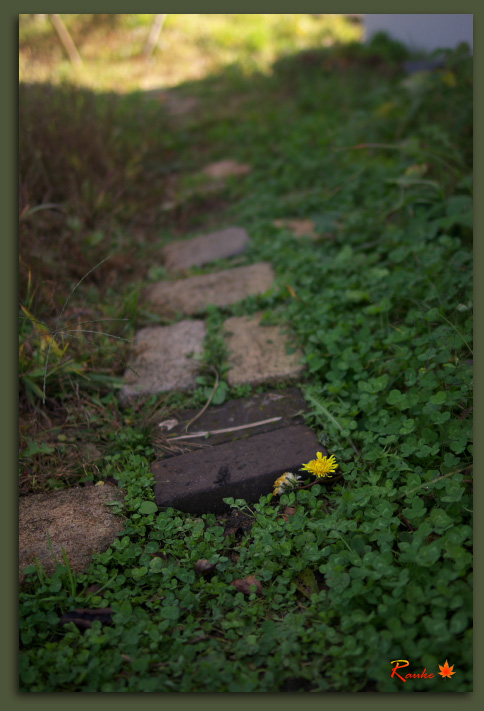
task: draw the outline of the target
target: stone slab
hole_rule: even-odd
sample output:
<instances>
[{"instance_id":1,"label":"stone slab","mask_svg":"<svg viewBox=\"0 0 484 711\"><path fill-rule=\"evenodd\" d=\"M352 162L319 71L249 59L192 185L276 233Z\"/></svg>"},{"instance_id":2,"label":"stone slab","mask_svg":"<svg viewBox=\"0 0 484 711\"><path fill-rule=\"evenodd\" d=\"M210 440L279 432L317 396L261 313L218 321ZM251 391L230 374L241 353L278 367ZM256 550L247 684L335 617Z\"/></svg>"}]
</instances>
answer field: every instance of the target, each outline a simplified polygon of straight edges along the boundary
<instances>
[{"instance_id":1,"label":"stone slab","mask_svg":"<svg viewBox=\"0 0 484 711\"><path fill-rule=\"evenodd\" d=\"M296 424L304 424L303 414L308 407L299 388L292 387L282 390L263 393L228 401L219 406L212 406L204 413L186 430L186 425L199 414L201 408L182 411L175 417L179 424L173 426L173 420L168 421L169 430L166 426L159 428L160 434L168 438L176 437L177 446L189 442L191 450L198 445L204 447L247 438L255 434L260 434ZM229 429L243 427L243 429L206 436L194 437L196 433ZM165 456L176 456L168 451ZM263 425L257 424L264 421ZM276 420L271 422L266 420Z\"/></svg>"},{"instance_id":2,"label":"stone slab","mask_svg":"<svg viewBox=\"0 0 484 711\"><path fill-rule=\"evenodd\" d=\"M250 238L245 229L238 227L231 227L192 239L169 243L162 251L163 262L169 271L181 271L194 266L200 266L218 260L240 255L245 251L250 243Z\"/></svg>"},{"instance_id":3,"label":"stone slab","mask_svg":"<svg viewBox=\"0 0 484 711\"><path fill-rule=\"evenodd\" d=\"M148 307L152 310L165 315L180 313L191 315L202 313L210 303L219 307L232 305L252 295L264 294L274 283L274 273L270 264L265 261L248 266L238 267L209 274L195 276L174 281L165 281L149 286L145 293L145 297L148 302Z\"/></svg>"},{"instance_id":4,"label":"stone slab","mask_svg":"<svg viewBox=\"0 0 484 711\"><path fill-rule=\"evenodd\" d=\"M251 167L247 164L243 164L231 159L226 159L208 165L203 168L202 173L213 179L223 179L234 176L245 175L251 171Z\"/></svg>"},{"instance_id":5,"label":"stone slab","mask_svg":"<svg viewBox=\"0 0 484 711\"><path fill-rule=\"evenodd\" d=\"M121 402L125 403L132 398L140 397L173 390L188 390L196 387L196 380L198 365L192 356L202 353L206 330L204 322L196 320L187 320L167 326L146 327L140 330L135 336L136 347L134 357L128 364L133 370L127 369L124 376L124 384L120 392Z\"/></svg>"},{"instance_id":6,"label":"stone slab","mask_svg":"<svg viewBox=\"0 0 484 711\"><path fill-rule=\"evenodd\" d=\"M316 232L316 225L314 221L307 219L277 219L272 222L276 227L289 230L295 238L307 237L314 240L318 239L320 235Z\"/></svg>"},{"instance_id":7,"label":"stone slab","mask_svg":"<svg viewBox=\"0 0 484 711\"><path fill-rule=\"evenodd\" d=\"M303 367L300 363L303 353L297 348L294 353L287 354L286 349L291 348L291 342L288 336L282 332L278 326L264 326L260 324L260 314L256 314L252 317L247 316L229 318L224 323L224 328L229 355L228 361L231 368L227 377L228 382L232 387L244 384L250 384L254 385L297 378L303 371Z\"/></svg>"},{"instance_id":8,"label":"stone slab","mask_svg":"<svg viewBox=\"0 0 484 711\"><path fill-rule=\"evenodd\" d=\"M249 502L258 501L261 495L272 493L275 480L286 471L297 472L305 462L315 458L316 452L322 449L313 431L304 425L294 425L233 442L223 444L155 462L152 466L155 482L155 499L158 507L170 507L193 514L212 513L225 513L230 509L222 500L227 497L242 498Z\"/></svg>"},{"instance_id":9,"label":"stone slab","mask_svg":"<svg viewBox=\"0 0 484 711\"><path fill-rule=\"evenodd\" d=\"M48 533L49 534L53 551L59 562L63 563L62 549L65 550L71 566L75 572L82 572L87 568L94 553L106 551L124 528L124 518L113 514L106 502L123 499L122 492L116 487L106 485L90 487L81 487L55 492L28 495L19 499L19 581L23 582L25 578L23 571L27 566L35 563L35 557L39 560L49 574L53 573L57 565L49 547Z\"/></svg>"}]
</instances>

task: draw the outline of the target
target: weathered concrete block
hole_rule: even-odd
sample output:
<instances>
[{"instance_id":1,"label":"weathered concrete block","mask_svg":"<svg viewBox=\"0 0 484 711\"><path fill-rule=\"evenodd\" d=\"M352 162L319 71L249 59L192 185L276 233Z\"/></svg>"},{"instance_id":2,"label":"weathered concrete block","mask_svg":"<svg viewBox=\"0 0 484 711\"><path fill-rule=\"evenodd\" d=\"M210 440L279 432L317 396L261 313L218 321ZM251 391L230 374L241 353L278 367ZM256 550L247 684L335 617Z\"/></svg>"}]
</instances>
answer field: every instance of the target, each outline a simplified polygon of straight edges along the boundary
<instances>
[{"instance_id":1,"label":"weathered concrete block","mask_svg":"<svg viewBox=\"0 0 484 711\"><path fill-rule=\"evenodd\" d=\"M271 287L274 281L274 275L271 264L264 262L247 266L239 267L210 274L195 276L171 282L166 281L151 285L146 291L146 298L149 303L149 308L159 313L168 314L180 313L191 315L202 313L209 304L221 307L231 305L250 296L264 293Z\"/></svg>"},{"instance_id":2,"label":"weathered concrete block","mask_svg":"<svg viewBox=\"0 0 484 711\"><path fill-rule=\"evenodd\" d=\"M242 498L250 502L258 501L261 496L272 492L275 480L287 470L296 474L303 464L312 459L321 448L314 432L304 425L294 425L237 441L222 444L156 462L152 466L155 482L155 499L158 507L171 507L194 514L226 512L229 508L222 500L227 497Z\"/></svg>"},{"instance_id":3,"label":"weathered concrete block","mask_svg":"<svg viewBox=\"0 0 484 711\"><path fill-rule=\"evenodd\" d=\"M126 403L129 399L173 390L187 390L196 387L197 362L190 356L202 354L206 328L202 321L180 321L174 325L142 328L136 335L136 351L133 359L129 364L134 371L127 369L124 376L125 384L120 392L120 400Z\"/></svg>"},{"instance_id":4,"label":"weathered concrete block","mask_svg":"<svg viewBox=\"0 0 484 711\"><path fill-rule=\"evenodd\" d=\"M245 251L250 243L250 239L245 229L238 227L232 227L218 231L192 239L169 243L162 251L162 255L166 268L172 271L180 271L195 266L200 266L218 260L240 255Z\"/></svg>"},{"instance_id":5,"label":"weathered concrete block","mask_svg":"<svg viewBox=\"0 0 484 711\"><path fill-rule=\"evenodd\" d=\"M250 384L254 385L267 382L297 378L303 372L303 367L300 363L303 353L298 349L289 354L285 350L291 346L288 336L281 332L279 326L260 326L260 313L254 316L234 317L225 321L224 328L229 355L229 363L231 367L227 379L230 385Z\"/></svg>"},{"instance_id":6,"label":"weathered concrete block","mask_svg":"<svg viewBox=\"0 0 484 711\"><path fill-rule=\"evenodd\" d=\"M94 553L105 551L124 528L124 518L113 514L106 502L123 499L122 491L112 486L81 487L60 491L25 496L19 499L19 582L24 580L24 569L38 558L49 574L53 573L57 565L49 547L48 533L53 551L59 562L63 563L62 549L65 550L71 566L75 572L81 572L87 568Z\"/></svg>"}]
</instances>

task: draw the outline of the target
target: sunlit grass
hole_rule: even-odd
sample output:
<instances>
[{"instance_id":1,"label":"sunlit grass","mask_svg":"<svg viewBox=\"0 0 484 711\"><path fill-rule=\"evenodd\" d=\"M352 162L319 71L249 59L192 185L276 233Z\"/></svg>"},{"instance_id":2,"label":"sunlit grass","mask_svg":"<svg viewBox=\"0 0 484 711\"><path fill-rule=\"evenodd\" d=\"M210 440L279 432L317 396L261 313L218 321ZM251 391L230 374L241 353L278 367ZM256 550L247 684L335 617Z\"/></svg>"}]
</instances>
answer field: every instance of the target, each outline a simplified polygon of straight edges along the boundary
<instances>
[{"instance_id":1,"label":"sunlit grass","mask_svg":"<svg viewBox=\"0 0 484 711\"><path fill-rule=\"evenodd\" d=\"M134 90L176 85L187 80L196 80L228 65L238 63L248 75L255 71L267 72L276 57L314 46L318 47L360 40L362 35L361 25L342 15L276 14L168 14L155 51L150 59L143 59L143 50L154 15L73 15L61 15L83 59L83 65L78 68L69 62L50 21L27 15L20 15L19 79L24 82L48 82L56 84L64 82L96 90L112 90L123 93Z\"/></svg>"}]
</instances>

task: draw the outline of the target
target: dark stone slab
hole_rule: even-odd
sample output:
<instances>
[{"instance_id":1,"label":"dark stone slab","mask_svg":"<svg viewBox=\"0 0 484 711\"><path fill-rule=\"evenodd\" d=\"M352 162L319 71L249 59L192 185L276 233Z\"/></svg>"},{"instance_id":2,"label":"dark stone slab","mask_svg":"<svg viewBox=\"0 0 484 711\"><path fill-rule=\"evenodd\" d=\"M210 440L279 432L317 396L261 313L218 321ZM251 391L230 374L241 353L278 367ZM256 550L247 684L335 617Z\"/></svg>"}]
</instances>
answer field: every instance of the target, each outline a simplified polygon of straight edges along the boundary
<instances>
[{"instance_id":1,"label":"dark stone slab","mask_svg":"<svg viewBox=\"0 0 484 711\"><path fill-rule=\"evenodd\" d=\"M167 430L161 427L160 434L165 434L167 438L176 437L177 444L189 443L192 449L198 444L204 447L247 438L255 434L260 434L292 425L304 423L303 413L307 410L307 405L299 388L292 387L284 390L264 393L229 401L219 406L212 406L186 430L186 425L199 414L199 409L186 410L178 414L176 418L179 424ZM243 426L243 429L225 433L194 436L196 433L211 432ZM268 420L276 420L262 425L256 424ZM253 423L254 427L246 427Z\"/></svg>"},{"instance_id":2,"label":"dark stone slab","mask_svg":"<svg viewBox=\"0 0 484 711\"><path fill-rule=\"evenodd\" d=\"M261 496L272 492L275 480L286 471L297 473L303 463L315 458L316 452L322 450L314 432L304 425L294 425L269 432L155 462L152 466L155 482L155 499L158 507L170 507L193 514L212 513L226 513L230 509L222 500L227 497L242 498L249 502L258 501Z\"/></svg>"}]
</instances>

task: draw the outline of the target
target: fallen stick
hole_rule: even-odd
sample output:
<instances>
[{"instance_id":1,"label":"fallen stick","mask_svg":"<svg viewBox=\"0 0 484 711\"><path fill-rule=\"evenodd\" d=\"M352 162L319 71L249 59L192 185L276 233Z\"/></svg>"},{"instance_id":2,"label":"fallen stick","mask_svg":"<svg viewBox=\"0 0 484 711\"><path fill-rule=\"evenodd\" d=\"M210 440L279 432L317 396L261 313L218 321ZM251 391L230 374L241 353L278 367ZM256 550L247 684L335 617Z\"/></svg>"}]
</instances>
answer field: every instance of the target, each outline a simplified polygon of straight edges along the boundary
<instances>
[{"instance_id":1,"label":"fallen stick","mask_svg":"<svg viewBox=\"0 0 484 711\"><path fill-rule=\"evenodd\" d=\"M67 54L72 63L79 66L82 64L82 59L69 33L62 20L58 14L50 14L50 17Z\"/></svg>"},{"instance_id":2,"label":"fallen stick","mask_svg":"<svg viewBox=\"0 0 484 711\"><path fill-rule=\"evenodd\" d=\"M172 437L166 438L171 441L183 439L193 438L211 435L228 433L263 425L278 421L282 419L282 417L274 417L266 420L248 424L235 427L227 428L218 430L206 431L199 432L175 437Z\"/></svg>"},{"instance_id":3,"label":"fallen stick","mask_svg":"<svg viewBox=\"0 0 484 711\"><path fill-rule=\"evenodd\" d=\"M145 45L143 53L144 53L145 57L150 57L154 50L159 38L164 22L166 18L166 14L157 14L154 21L147 41Z\"/></svg>"}]
</instances>

